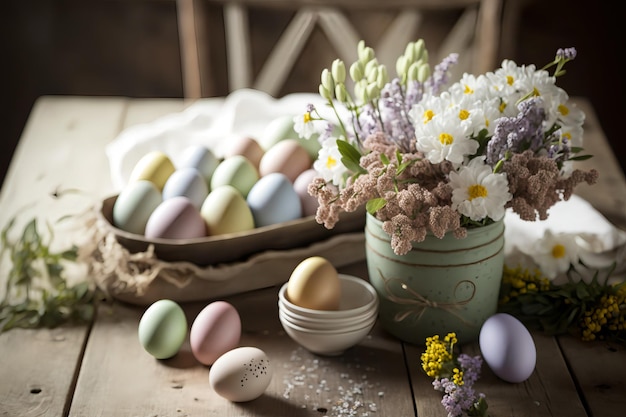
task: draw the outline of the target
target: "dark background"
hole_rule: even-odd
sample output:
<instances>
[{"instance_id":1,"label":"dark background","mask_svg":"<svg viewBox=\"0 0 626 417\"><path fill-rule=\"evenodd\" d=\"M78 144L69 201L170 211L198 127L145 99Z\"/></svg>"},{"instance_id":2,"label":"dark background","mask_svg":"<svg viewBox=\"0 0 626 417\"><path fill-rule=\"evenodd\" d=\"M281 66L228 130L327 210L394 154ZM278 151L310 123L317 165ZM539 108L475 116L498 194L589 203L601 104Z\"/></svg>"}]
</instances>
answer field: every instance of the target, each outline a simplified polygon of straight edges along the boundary
<instances>
[{"instance_id":1,"label":"dark background","mask_svg":"<svg viewBox=\"0 0 626 417\"><path fill-rule=\"evenodd\" d=\"M0 181L4 178L10 159L35 100L42 95L78 95L146 97L183 97L183 91L176 9L176 2L172 0L24 0L5 2L0 20L0 46L2 54L2 109L0 122L3 128L0 138ZM572 96L587 96L594 106L602 126L620 162L622 169L626 169L626 147L621 131L624 112L623 56L623 39L618 37L618 27L623 24L616 9L604 1L560 0L549 1L517 0L523 3L517 35L512 39L513 49L503 52L500 58L510 58L521 64L535 63L539 66L552 60L557 49L563 47L576 47L579 57L567 66L568 73L557 82ZM315 85L287 87L282 93L318 89ZM271 17L270 13L264 17L265 25Z\"/></svg>"}]
</instances>

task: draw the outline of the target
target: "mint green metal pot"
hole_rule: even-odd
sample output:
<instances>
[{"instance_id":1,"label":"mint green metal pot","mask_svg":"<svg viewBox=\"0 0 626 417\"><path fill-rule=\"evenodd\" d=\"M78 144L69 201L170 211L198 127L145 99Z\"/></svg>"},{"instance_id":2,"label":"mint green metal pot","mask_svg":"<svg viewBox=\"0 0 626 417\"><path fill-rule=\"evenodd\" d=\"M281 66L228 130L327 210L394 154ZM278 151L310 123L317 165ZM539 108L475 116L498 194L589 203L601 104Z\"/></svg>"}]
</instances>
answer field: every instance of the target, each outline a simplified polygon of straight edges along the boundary
<instances>
[{"instance_id":1,"label":"mint green metal pot","mask_svg":"<svg viewBox=\"0 0 626 417\"><path fill-rule=\"evenodd\" d=\"M485 320L496 312L504 264L504 222L500 221L484 227L469 229L466 239L458 239L449 233L442 240L429 234L423 242L415 243L411 252L401 256L394 254L390 244L390 238L382 229L382 222L367 213L365 232L366 257L370 281L377 291L380 299L379 321L388 332L403 341L413 344L423 345L427 337L437 334L442 337L451 332L456 332L460 344L477 341L480 329Z\"/></svg>"}]
</instances>

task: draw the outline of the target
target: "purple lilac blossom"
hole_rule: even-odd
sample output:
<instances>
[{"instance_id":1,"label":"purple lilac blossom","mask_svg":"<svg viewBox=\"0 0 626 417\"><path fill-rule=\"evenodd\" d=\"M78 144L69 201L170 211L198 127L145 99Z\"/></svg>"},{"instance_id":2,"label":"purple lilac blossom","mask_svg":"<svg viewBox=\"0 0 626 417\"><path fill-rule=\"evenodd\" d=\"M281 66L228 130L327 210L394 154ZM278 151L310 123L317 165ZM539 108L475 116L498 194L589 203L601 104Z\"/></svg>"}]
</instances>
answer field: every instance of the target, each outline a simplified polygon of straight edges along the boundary
<instances>
[{"instance_id":1,"label":"purple lilac blossom","mask_svg":"<svg viewBox=\"0 0 626 417\"><path fill-rule=\"evenodd\" d=\"M519 112L517 116L513 117L501 117L495 121L496 127L493 135L487 146L487 163L493 166L499 161L505 159L508 152L519 153L529 149L535 152L542 148L544 144L544 139L543 122L545 119L545 111L542 106L543 100L537 97L533 97L520 103L518 107Z\"/></svg>"},{"instance_id":2,"label":"purple lilac blossom","mask_svg":"<svg viewBox=\"0 0 626 417\"><path fill-rule=\"evenodd\" d=\"M575 48L571 47L569 48L559 48L557 51L557 58L572 60L576 58L577 52Z\"/></svg>"},{"instance_id":3,"label":"purple lilac blossom","mask_svg":"<svg viewBox=\"0 0 626 417\"><path fill-rule=\"evenodd\" d=\"M426 82L426 86L430 91L430 93L434 95L438 95L448 82L450 68L456 64L458 60L458 53L451 53L438 64L434 69L432 75Z\"/></svg>"},{"instance_id":4,"label":"purple lilac blossom","mask_svg":"<svg viewBox=\"0 0 626 417\"><path fill-rule=\"evenodd\" d=\"M384 130L391 139L398 147L403 152L409 152L411 140L414 138L414 128L410 121L406 110L405 97L400 81L396 78L383 89L380 102L381 108L381 115L384 125Z\"/></svg>"}]
</instances>

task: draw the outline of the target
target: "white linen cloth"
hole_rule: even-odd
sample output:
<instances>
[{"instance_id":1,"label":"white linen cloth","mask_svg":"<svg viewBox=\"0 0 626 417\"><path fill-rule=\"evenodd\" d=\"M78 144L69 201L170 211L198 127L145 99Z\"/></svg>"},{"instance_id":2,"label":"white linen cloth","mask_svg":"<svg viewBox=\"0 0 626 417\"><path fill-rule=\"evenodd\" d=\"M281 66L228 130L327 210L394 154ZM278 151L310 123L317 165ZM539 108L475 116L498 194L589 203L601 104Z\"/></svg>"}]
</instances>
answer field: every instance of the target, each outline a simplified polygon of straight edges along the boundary
<instances>
[{"instance_id":1,"label":"white linen cloth","mask_svg":"<svg viewBox=\"0 0 626 417\"><path fill-rule=\"evenodd\" d=\"M290 94L278 100L258 90L243 89L234 92L222 100L211 99L198 101L183 111L165 116L152 122L127 128L107 147L106 151L110 164L111 177L115 188L119 191L124 187L134 166L141 157L151 150L160 150L167 154L176 166L176 161L186 146L204 144L219 157L223 155L224 147L234 138L244 135L260 139L271 120L279 117L303 114L308 103L313 103L318 111L326 117L328 109L319 95L307 93ZM518 216L508 210L505 219L505 245L506 263L512 265L523 261L532 246L548 229L554 233L576 233L582 238L581 242L590 252L601 255L597 258L598 264L606 263L617 256L619 263L623 264L626 242L626 233L616 228L586 201L574 195L570 200L557 203L550 211L550 217L545 221L528 222L520 220Z\"/></svg>"}]
</instances>

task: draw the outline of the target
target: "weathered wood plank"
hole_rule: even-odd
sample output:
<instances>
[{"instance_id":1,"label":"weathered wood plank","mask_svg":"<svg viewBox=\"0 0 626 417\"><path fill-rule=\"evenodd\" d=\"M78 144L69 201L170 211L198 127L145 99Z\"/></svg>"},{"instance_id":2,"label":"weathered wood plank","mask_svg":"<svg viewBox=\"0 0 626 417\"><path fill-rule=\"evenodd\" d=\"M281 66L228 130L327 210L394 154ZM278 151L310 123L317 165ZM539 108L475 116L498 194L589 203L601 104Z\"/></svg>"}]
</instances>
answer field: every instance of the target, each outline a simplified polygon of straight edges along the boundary
<instances>
[{"instance_id":1,"label":"weathered wood plank","mask_svg":"<svg viewBox=\"0 0 626 417\"><path fill-rule=\"evenodd\" d=\"M570 369L575 376L577 384L590 415L594 417L622 415L626 405L626 348L623 344L611 343L599 341L587 342L571 337L560 337L558 341Z\"/></svg>"},{"instance_id":2,"label":"weathered wood plank","mask_svg":"<svg viewBox=\"0 0 626 417\"><path fill-rule=\"evenodd\" d=\"M64 415L69 405L75 382L75 377L88 331L88 326L70 327L65 326L54 329L13 329L0 335L0 416L43 416L56 417Z\"/></svg>"},{"instance_id":3,"label":"weathered wood plank","mask_svg":"<svg viewBox=\"0 0 626 417\"><path fill-rule=\"evenodd\" d=\"M124 99L100 99L96 100L47 97L43 97L36 102L7 174L0 198L0 223L3 228L9 219L20 214L14 230L19 231L22 225L34 217L40 220L53 222L62 216L79 209L86 201L85 197L73 196L60 200L52 199L51 194L57 187L101 190L106 187L106 181L94 183L86 180L89 176L76 174L104 168L106 162L97 145L98 141L110 139L116 130L122 115ZM53 330L31 330L15 329L0 335L0 414L10 416L34 415L61 416L68 409L77 371L88 332L88 326L64 327ZM0 278L0 288L5 288L7 265L3 263ZM59 246L66 244L57 240Z\"/></svg>"}]
</instances>

